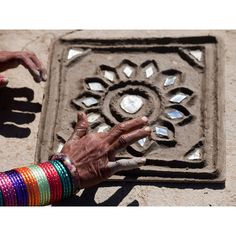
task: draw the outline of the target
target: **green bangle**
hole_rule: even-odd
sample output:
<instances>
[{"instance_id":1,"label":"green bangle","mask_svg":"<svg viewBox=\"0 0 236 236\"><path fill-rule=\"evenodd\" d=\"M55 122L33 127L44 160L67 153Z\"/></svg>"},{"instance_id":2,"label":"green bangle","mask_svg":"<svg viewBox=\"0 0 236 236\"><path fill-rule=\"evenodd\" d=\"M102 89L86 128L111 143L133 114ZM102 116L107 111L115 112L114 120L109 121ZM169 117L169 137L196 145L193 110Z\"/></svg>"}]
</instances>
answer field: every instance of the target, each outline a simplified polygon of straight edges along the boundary
<instances>
[{"instance_id":1,"label":"green bangle","mask_svg":"<svg viewBox=\"0 0 236 236\"><path fill-rule=\"evenodd\" d=\"M56 160L55 159L55 163L59 170L61 171L62 177L64 180L65 185L64 186L64 193L63 198L67 198L71 196L72 194L72 183L69 175L65 167L60 161Z\"/></svg>"},{"instance_id":2,"label":"green bangle","mask_svg":"<svg viewBox=\"0 0 236 236\"><path fill-rule=\"evenodd\" d=\"M56 161L51 161L49 162L53 165L57 172L60 178L62 185L62 199L64 199L67 194L66 191L67 193L66 186L67 186L65 178L63 175L62 171L63 173L63 171L60 167Z\"/></svg>"},{"instance_id":3,"label":"green bangle","mask_svg":"<svg viewBox=\"0 0 236 236\"><path fill-rule=\"evenodd\" d=\"M66 177L67 184L68 188L68 195L65 197L69 197L71 196L73 192L73 188L72 179L67 169L61 161L57 160L57 162L63 170L64 174Z\"/></svg>"},{"instance_id":4,"label":"green bangle","mask_svg":"<svg viewBox=\"0 0 236 236\"><path fill-rule=\"evenodd\" d=\"M65 199L68 195L68 183L66 179L66 177L63 170L59 164L59 162L57 161L50 161L53 166L54 166L57 171L62 183L62 199Z\"/></svg>"},{"instance_id":5,"label":"green bangle","mask_svg":"<svg viewBox=\"0 0 236 236\"><path fill-rule=\"evenodd\" d=\"M53 166L54 166L58 173L60 177L62 184L63 191L63 195L62 198L64 199L70 196L71 196L72 192L72 186L70 178L65 168L62 163L59 162L61 161L55 160L51 161L50 161Z\"/></svg>"},{"instance_id":6,"label":"green bangle","mask_svg":"<svg viewBox=\"0 0 236 236\"><path fill-rule=\"evenodd\" d=\"M0 206L1 206L5 205L3 203L3 196L1 190L0 191Z\"/></svg>"},{"instance_id":7,"label":"green bangle","mask_svg":"<svg viewBox=\"0 0 236 236\"><path fill-rule=\"evenodd\" d=\"M50 203L50 188L49 183L45 174L41 168L39 166L35 165L33 165L29 166L29 168L32 172L37 181L39 187L40 193L40 205L46 205Z\"/></svg>"}]
</instances>

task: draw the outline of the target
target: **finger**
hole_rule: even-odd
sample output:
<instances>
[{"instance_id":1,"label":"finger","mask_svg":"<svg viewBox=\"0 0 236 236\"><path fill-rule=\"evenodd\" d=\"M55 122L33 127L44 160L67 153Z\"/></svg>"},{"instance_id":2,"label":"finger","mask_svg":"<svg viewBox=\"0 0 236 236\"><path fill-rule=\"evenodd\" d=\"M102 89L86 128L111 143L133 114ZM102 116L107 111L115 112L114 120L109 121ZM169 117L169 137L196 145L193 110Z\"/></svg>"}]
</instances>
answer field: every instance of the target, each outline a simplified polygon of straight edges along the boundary
<instances>
[{"instance_id":1,"label":"finger","mask_svg":"<svg viewBox=\"0 0 236 236\"><path fill-rule=\"evenodd\" d=\"M47 77L47 72L45 68L43 66L41 62L34 53L31 53L30 56L31 59L35 64L38 68L40 72L40 74L42 78L43 81L46 81Z\"/></svg>"},{"instance_id":2,"label":"finger","mask_svg":"<svg viewBox=\"0 0 236 236\"><path fill-rule=\"evenodd\" d=\"M148 123L148 118L144 116L145 117L140 118L136 118L119 124L114 127L110 132L108 135L107 140L110 143L112 143L118 139L121 135L142 127Z\"/></svg>"},{"instance_id":3,"label":"finger","mask_svg":"<svg viewBox=\"0 0 236 236\"><path fill-rule=\"evenodd\" d=\"M22 56L22 60L21 63L25 68L29 70L30 73L33 77L36 83L37 81L37 83L41 82L42 79L40 74L39 69L32 60L28 57L24 56L23 58Z\"/></svg>"},{"instance_id":4,"label":"finger","mask_svg":"<svg viewBox=\"0 0 236 236\"><path fill-rule=\"evenodd\" d=\"M127 160L128 159L124 159L118 160L114 162L108 162L107 167L106 177L108 177L116 173L117 172L126 170L130 170L138 168L146 163L146 158L134 158Z\"/></svg>"},{"instance_id":5,"label":"finger","mask_svg":"<svg viewBox=\"0 0 236 236\"><path fill-rule=\"evenodd\" d=\"M26 98L28 102L33 100L34 98L34 91L31 89L26 87L23 87L19 88L11 88L11 93L14 94L14 98Z\"/></svg>"},{"instance_id":6,"label":"finger","mask_svg":"<svg viewBox=\"0 0 236 236\"><path fill-rule=\"evenodd\" d=\"M127 147L128 146L132 144L140 139L141 139L150 135L151 131L151 128L149 127L144 127L144 128L133 131L127 134L121 135L114 144L111 145L110 150L113 150L113 152L116 152Z\"/></svg>"},{"instance_id":7,"label":"finger","mask_svg":"<svg viewBox=\"0 0 236 236\"><path fill-rule=\"evenodd\" d=\"M42 80L45 81L47 80L47 71L44 67L40 72Z\"/></svg>"},{"instance_id":8,"label":"finger","mask_svg":"<svg viewBox=\"0 0 236 236\"><path fill-rule=\"evenodd\" d=\"M24 114L25 112L29 112L36 113L41 112L42 105L39 103L29 102L16 100L14 99L11 104L11 109L15 111L22 111L22 106L24 109Z\"/></svg>"},{"instance_id":9,"label":"finger","mask_svg":"<svg viewBox=\"0 0 236 236\"><path fill-rule=\"evenodd\" d=\"M0 87L5 87L8 83L9 82L7 78L5 77L0 75Z\"/></svg>"},{"instance_id":10,"label":"finger","mask_svg":"<svg viewBox=\"0 0 236 236\"><path fill-rule=\"evenodd\" d=\"M151 128L149 127L144 127L144 128L136 130L124 135L121 135L117 140L117 141L112 144L108 153L108 157L109 161L114 161L117 152L122 150L126 148L133 143L151 134Z\"/></svg>"},{"instance_id":11,"label":"finger","mask_svg":"<svg viewBox=\"0 0 236 236\"><path fill-rule=\"evenodd\" d=\"M9 117L9 114L5 113L1 114L0 119L0 123L7 122L11 122L15 124L20 125L27 124L33 122L35 119L35 114L31 113L24 113L15 111L11 111L11 115Z\"/></svg>"},{"instance_id":12,"label":"finger","mask_svg":"<svg viewBox=\"0 0 236 236\"><path fill-rule=\"evenodd\" d=\"M84 136L84 134L85 136L87 132L89 125L88 127L88 122L86 114L83 112L77 114L77 121L74 131L72 135L69 139L69 140L77 138L80 138Z\"/></svg>"}]
</instances>

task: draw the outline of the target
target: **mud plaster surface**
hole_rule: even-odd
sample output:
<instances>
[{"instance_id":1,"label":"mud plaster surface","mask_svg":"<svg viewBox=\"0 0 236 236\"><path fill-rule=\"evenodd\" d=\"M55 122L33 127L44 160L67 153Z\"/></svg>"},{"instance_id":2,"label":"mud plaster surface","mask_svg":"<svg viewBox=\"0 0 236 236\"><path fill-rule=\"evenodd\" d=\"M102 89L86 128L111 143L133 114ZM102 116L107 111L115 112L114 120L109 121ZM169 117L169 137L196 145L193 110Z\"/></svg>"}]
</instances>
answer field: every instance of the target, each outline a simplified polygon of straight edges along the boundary
<instances>
[{"instance_id":1,"label":"mud plaster surface","mask_svg":"<svg viewBox=\"0 0 236 236\"><path fill-rule=\"evenodd\" d=\"M225 45L225 59L227 62L224 67L224 71L226 95L226 116L225 114L226 124L226 184L224 189L210 189L202 187L193 189L191 186L179 186L171 185L167 186L163 185L139 185L125 184L121 187L109 187L103 186L98 189L94 188L79 193L78 195L82 195L80 198L71 200L65 204L84 205L94 205L98 204L107 205L235 205L236 197L235 179L236 181L235 170L236 167L234 142L235 138L235 124L234 119L236 115L234 107L235 101L235 69L234 62L236 59L236 55L233 49L236 43L236 32L212 32L221 37ZM21 140L17 139L0 138L0 145L5 148L1 150L1 169L4 170L21 165L26 165L33 162L33 158L36 142L38 119L36 118L31 124L27 125L31 130L30 136L26 139ZM22 48L25 42L32 40L38 33L26 32L8 33L1 35L0 45L1 49L11 49L16 50L17 46ZM33 84L30 79L29 75L22 70L23 75L29 77L28 79L23 80L24 85L31 87L35 93L34 102L41 102L43 92L43 88ZM160 34L181 36L180 35L198 35L199 32L191 32L187 31L183 32L171 31L173 32L160 32ZM41 59L46 61L48 52L48 49L43 52ZM39 55L42 51L43 47L41 46L34 51ZM8 74L13 73L14 77L19 75L19 71L9 71ZM14 87L21 86L18 80L14 80ZM15 37L22 38L16 43ZM207 32L200 32L202 33L207 34ZM25 154L23 157L21 153Z\"/></svg>"},{"instance_id":2,"label":"mud plaster surface","mask_svg":"<svg viewBox=\"0 0 236 236\"><path fill-rule=\"evenodd\" d=\"M54 153L60 141L57 134L72 132L72 119L80 108L88 113L92 111L100 113L103 121L112 126L128 118L147 115L151 126L162 125L172 129L172 138L158 138L153 130L151 141L146 145L147 152L142 151L138 144L134 144L121 154L116 156L126 158L144 155L147 159L147 164L139 169L114 175L109 180L122 179L126 176L125 180L150 181L188 182L193 181L222 181L222 176L218 178L217 172L221 175L222 169L219 165L224 157L221 150L224 145L224 141L221 145L221 137L224 133L218 138L218 133L224 129L218 118L218 113L222 114L218 105L219 97L216 89L223 80L216 72L218 67L216 59L218 46L213 37L183 38L164 40L163 38L157 39L150 43L153 38L158 37L154 31L151 39L147 39L145 34L136 31L131 35L136 39L130 40L130 34L126 32L121 32L114 47L108 40L106 32L102 37L94 38L92 34L89 39L79 43L76 41L70 42L69 38L64 44L60 40L56 43L52 52L51 72L44 104L44 116L42 116L42 127L39 138L39 160L46 160L45 157ZM143 107L135 114L131 116L124 113L119 104L124 94L137 94L145 100ZM67 55L69 48L78 48L89 47L90 53L67 61ZM185 51L201 48L206 66L202 68L201 64L192 60ZM175 94L177 89L189 95L189 98L177 105L173 105L169 101L171 95ZM165 114L166 110L176 108L184 114L184 118L180 121L168 120ZM113 85L107 83L100 70L106 68L113 68L116 75L115 81ZM203 152L203 160L191 161L186 158L186 154L192 151L197 145ZM96 80L103 84L106 91L100 93L89 90L87 83ZM164 89L163 85L166 75L177 74L178 78L174 85ZM80 99L92 96L99 100L98 104L88 108L84 106ZM144 70L150 62L155 67L156 71L152 77L145 79ZM130 78L125 77L123 70L127 64L133 67L133 72ZM94 40L94 44L90 44L90 40ZM78 35L77 41L82 38ZM69 37L73 39L73 33ZM126 42L126 36L130 41Z\"/></svg>"}]
</instances>

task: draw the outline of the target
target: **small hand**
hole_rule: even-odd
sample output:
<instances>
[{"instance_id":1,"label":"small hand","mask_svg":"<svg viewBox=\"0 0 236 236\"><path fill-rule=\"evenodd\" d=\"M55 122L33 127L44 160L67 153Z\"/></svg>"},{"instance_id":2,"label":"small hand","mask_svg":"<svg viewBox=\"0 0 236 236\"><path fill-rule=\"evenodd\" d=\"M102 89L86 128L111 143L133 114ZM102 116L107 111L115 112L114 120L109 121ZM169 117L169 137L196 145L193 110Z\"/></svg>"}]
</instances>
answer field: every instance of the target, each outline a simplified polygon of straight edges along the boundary
<instances>
[{"instance_id":1,"label":"small hand","mask_svg":"<svg viewBox=\"0 0 236 236\"><path fill-rule=\"evenodd\" d=\"M150 127L144 127L148 124L148 120L146 117L133 119L116 125L110 132L104 133L91 133L87 134L88 126L87 116L83 113L78 113L78 121L72 135L63 147L62 152L68 156L75 164L79 174L80 180L80 184L79 188L86 188L97 184L103 181L119 171L133 169L145 164L146 160L145 158L136 158L115 160L115 154L140 139L150 135L151 131Z\"/></svg>"},{"instance_id":2,"label":"small hand","mask_svg":"<svg viewBox=\"0 0 236 236\"><path fill-rule=\"evenodd\" d=\"M23 65L30 73L36 82L38 83L42 81L46 81L46 70L43 66L39 59L37 57L33 52L23 51L16 52L0 51L0 72L10 69L18 67L19 65ZM4 78L6 77L0 75L0 87L6 86L8 82L7 78Z\"/></svg>"}]
</instances>

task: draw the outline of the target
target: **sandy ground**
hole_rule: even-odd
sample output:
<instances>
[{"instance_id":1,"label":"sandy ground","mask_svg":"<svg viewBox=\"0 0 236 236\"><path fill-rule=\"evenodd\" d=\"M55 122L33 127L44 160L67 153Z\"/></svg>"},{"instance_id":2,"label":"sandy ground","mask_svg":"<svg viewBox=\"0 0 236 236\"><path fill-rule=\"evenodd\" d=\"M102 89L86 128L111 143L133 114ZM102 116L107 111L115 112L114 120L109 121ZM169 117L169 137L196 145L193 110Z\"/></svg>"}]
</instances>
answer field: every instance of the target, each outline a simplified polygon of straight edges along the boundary
<instances>
[{"instance_id":1,"label":"sandy ground","mask_svg":"<svg viewBox=\"0 0 236 236\"><path fill-rule=\"evenodd\" d=\"M97 188L93 188L79 192L78 196L61 204L64 205L95 205L150 206L184 206L188 205L197 206L236 205L236 149L234 146L236 134L236 124L234 121L236 117L236 111L235 107L236 99L236 79L235 75L236 69L235 65L236 57L236 52L234 49L236 45L236 31L204 31L205 34L212 34L222 39L225 55L221 58L224 71L225 93L225 118L226 140L226 181L225 188L219 188L215 186L212 188L207 188L203 186L193 187L183 185L179 186L158 184L154 185L141 185L125 184L121 186L111 186L104 184ZM11 133L15 136L23 133L24 138L9 137L1 131L4 127L0 127L0 144L1 148L0 153L0 171L4 171L16 167L28 165L33 163L37 138L38 127L40 118L40 112L35 113L33 107L39 107L42 102L45 84L38 84L34 83L29 73L21 67L17 69L8 71L4 73L10 80L9 88L17 88L28 87L29 89L24 91L35 94L33 100L28 103L24 97L17 99L27 103L16 111L23 117L27 116L27 113L34 113L30 121L24 123L27 119L23 118L21 124L16 124ZM0 31L0 50L29 50L34 51L46 66L51 44L55 38L63 34L66 31ZM190 31L179 31L163 32L159 34L180 36L187 35L193 36L204 32ZM14 124L11 121L6 124ZM27 110L26 107L32 107ZM21 128L28 128L27 130Z\"/></svg>"}]
</instances>

